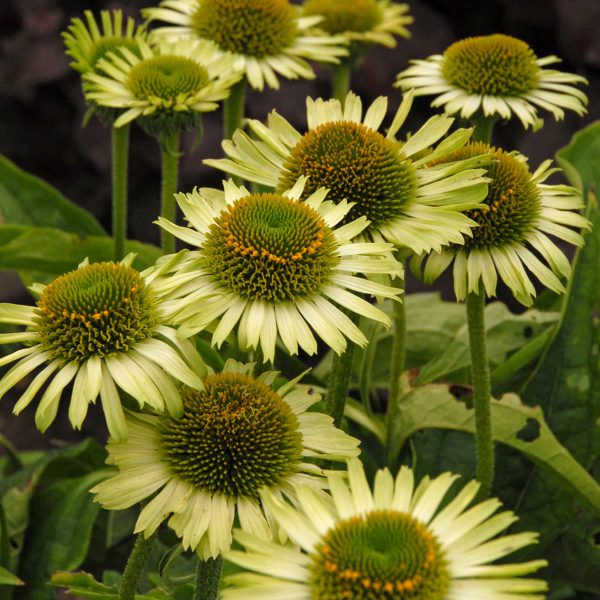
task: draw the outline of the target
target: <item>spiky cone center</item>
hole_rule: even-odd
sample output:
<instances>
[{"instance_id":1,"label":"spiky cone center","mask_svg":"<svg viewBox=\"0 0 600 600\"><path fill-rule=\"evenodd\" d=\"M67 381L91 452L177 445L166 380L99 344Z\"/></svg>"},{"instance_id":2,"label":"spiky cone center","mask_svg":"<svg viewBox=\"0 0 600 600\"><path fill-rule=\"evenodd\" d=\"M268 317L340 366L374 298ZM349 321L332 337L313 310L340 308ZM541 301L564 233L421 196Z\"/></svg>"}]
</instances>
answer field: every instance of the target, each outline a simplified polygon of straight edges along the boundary
<instances>
[{"instance_id":1,"label":"spiky cone center","mask_svg":"<svg viewBox=\"0 0 600 600\"><path fill-rule=\"evenodd\" d=\"M338 0L307 0L304 5L304 14L309 15L320 15L325 18L319 23L318 27L332 34L347 32L356 32L360 33L370 31L382 21L382 12L376 0L346 0L342 3Z\"/></svg>"},{"instance_id":2,"label":"spiky cone center","mask_svg":"<svg viewBox=\"0 0 600 600\"><path fill-rule=\"evenodd\" d=\"M452 84L472 94L482 94L501 97L520 95L537 87L540 69L536 62L537 58L532 49L524 42L510 36L495 33L495 35L466 38L453 44L445 51L442 66L442 74Z\"/></svg>"},{"instance_id":3,"label":"spiky cone center","mask_svg":"<svg viewBox=\"0 0 600 600\"><path fill-rule=\"evenodd\" d=\"M232 497L257 497L262 486L274 486L293 473L301 458L302 440L297 419L288 404L269 386L245 374L224 372L204 378L204 391L185 389L182 393L184 413L180 419L164 417L160 425L161 444L164 460L175 474L193 486Z\"/></svg>"},{"instance_id":4,"label":"spiky cone center","mask_svg":"<svg viewBox=\"0 0 600 600\"><path fill-rule=\"evenodd\" d=\"M287 0L201 0L192 16L192 28L200 37L212 40L221 48L230 52L259 58L278 54L286 48L292 46L298 34L293 8Z\"/></svg>"},{"instance_id":5,"label":"spiky cone center","mask_svg":"<svg viewBox=\"0 0 600 600\"><path fill-rule=\"evenodd\" d=\"M309 176L303 195L308 196L322 186L329 189L328 199L337 202L347 199L355 204L345 217L345 224L365 215L373 228L389 222L401 214L403 206L417 194L416 173L410 162L403 157L395 141L387 139L376 131L362 124L349 121L331 121L309 130L292 149L284 163L278 184L280 190L290 188L300 175Z\"/></svg>"},{"instance_id":6,"label":"spiky cone center","mask_svg":"<svg viewBox=\"0 0 600 600\"><path fill-rule=\"evenodd\" d=\"M207 70L201 65L189 58L181 56L164 55L149 58L138 63L131 68L126 86L137 99L151 101L156 98L162 100L164 105L169 103L176 104L179 98L193 96L206 87L210 80Z\"/></svg>"},{"instance_id":7,"label":"spiky cone center","mask_svg":"<svg viewBox=\"0 0 600 600\"><path fill-rule=\"evenodd\" d=\"M311 555L309 584L312 600L440 600L445 599L450 581L450 574L439 543L434 535L421 523L408 514L392 510L375 510L364 515L354 516L340 521L324 535L321 542Z\"/></svg>"},{"instance_id":8,"label":"spiky cone center","mask_svg":"<svg viewBox=\"0 0 600 600\"><path fill-rule=\"evenodd\" d=\"M305 204L297 202L278 194L256 194L241 198L220 213L210 228L200 252L205 257L207 268L216 281L235 294L251 300L263 300L274 303L289 302L316 294L329 282L332 270L338 263L337 242L332 231L317 212Z\"/></svg>"},{"instance_id":9,"label":"spiky cone center","mask_svg":"<svg viewBox=\"0 0 600 600\"><path fill-rule=\"evenodd\" d=\"M535 227L535 223L541 212L541 194L529 171L527 164L501 149L495 148L481 142L473 142L444 158L443 162L466 159L490 152L492 157L487 169L487 175L490 179L488 194L483 202L484 208L467 211L465 214L476 222L478 226L471 229L472 237L465 237L464 246L454 246L458 248L463 247L467 250L472 249L497 247L512 243L523 243L528 233Z\"/></svg>"},{"instance_id":10,"label":"spiky cone center","mask_svg":"<svg viewBox=\"0 0 600 600\"><path fill-rule=\"evenodd\" d=\"M154 297L137 270L118 263L106 262L88 265L68 273L56 279L45 288L37 306L35 318L42 348L51 352L54 357L70 360L84 360L92 356L104 357L116 353L126 352L137 343L152 335L157 319Z\"/></svg>"}]
</instances>

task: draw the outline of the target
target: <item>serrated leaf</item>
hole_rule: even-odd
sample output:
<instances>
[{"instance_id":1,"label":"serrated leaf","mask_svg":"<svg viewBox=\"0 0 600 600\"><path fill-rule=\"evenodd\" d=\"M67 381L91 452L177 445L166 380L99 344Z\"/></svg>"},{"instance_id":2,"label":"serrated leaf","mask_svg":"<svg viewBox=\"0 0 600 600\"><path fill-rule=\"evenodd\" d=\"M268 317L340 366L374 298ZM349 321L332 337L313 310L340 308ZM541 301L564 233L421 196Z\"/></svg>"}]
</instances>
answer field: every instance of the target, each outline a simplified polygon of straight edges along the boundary
<instances>
[{"instance_id":1,"label":"serrated leaf","mask_svg":"<svg viewBox=\"0 0 600 600\"><path fill-rule=\"evenodd\" d=\"M42 180L22 170L4 156L0 156L0 223L5 224L40 226L55 228L83 235L107 235L95 218L89 213L66 199L54 188Z\"/></svg>"},{"instance_id":2,"label":"serrated leaf","mask_svg":"<svg viewBox=\"0 0 600 600\"><path fill-rule=\"evenodd\" d=\"M600 517L600 486L557 439L548 426L539 407L526 406L514 395L507 395L501 400L493 400L491 404L494 440L518 450L537 465L557 478L568 492L580 500ZM450 429L474 433L474 411L453 396L446 385L430 384L413 389L400 400L398 416L392 438L400 448L409 437L419 430L431 428Z\"/></svg>"},{"instance_id":3,"label":"serrated leaf","mask_svg":"<svg viewBox=\"0 0 600 600\"><path fill-rule=\"evenodd\" d=\"M0 270L11 270L18 271L22 274L35 273L38 281L45 284L58 276L76 268L81 261L87 257L92 262L113 260L114 244L113 239L105 236L89 235L85 237L58 229L46 227L35 227L20 225L0 226ZM154 246L134 241L127 241L126 252L135 252L137 256L134 266L140 270L152 265L161 254L160 249Z\"/></svg>"}]
</instances>

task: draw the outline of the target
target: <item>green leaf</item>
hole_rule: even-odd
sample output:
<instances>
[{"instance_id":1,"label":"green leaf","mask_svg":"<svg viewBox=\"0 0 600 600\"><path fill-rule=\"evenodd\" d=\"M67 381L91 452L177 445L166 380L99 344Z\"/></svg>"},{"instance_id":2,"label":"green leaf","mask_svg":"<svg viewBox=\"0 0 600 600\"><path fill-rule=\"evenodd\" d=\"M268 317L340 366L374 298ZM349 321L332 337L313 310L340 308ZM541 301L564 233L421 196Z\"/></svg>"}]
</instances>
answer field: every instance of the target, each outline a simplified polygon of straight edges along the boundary
<instances>
[{"instance_id":1,"label":"green leaf","mask_svg":"<svg viewBox=\"0 0 600 600\"><path fill-rule=\"evenodd\" d=\"M59 571L51 577L50 584L55 587L63 587L67 588L68 593L79 598L85 598L91 600L120 600L118 587L114 585L108 585L96 581L92 575L84 572L79 572L75 573ZM160 588L156 588L145 594L135 594L135 600L177 600L182 596L176 592L168 592ZM183 598L191 598L191 594L185 594Z\"/></svg>"},{"instance_id":2,"label":"green leaf","mask_svg":"<svg viewBox=\"0 0 600 600\"><path fill-rule=\"evenodd\" d=\"M597 162L600 149L600 122L577 133L570 144L556 155L558 160L573 183L580 186L589 199L587 216L592 223L592 231L585 235L585 246L576 253L573 273L564 302L560 323L535 372L522 391L525 402L540 406L556 436L585 469L591 469L600 457L600 352L600 327L597 316L600 309L600 214L592 189L600 190L600 167ZM551 573L573 589L584 589L581 577L565 568L561 549L573 533L573 523L582 520L590 524L597 523L597 517L586 513L580 504L571 502L569 483L523 467L518 457L502 451L498 455L497 488L520 515L523 526L541 531L540 546L549 557ZM597 556L597 550L594 558L592 554L580 556L581 564L577 574L588 569Z\"/></svg>"},{"instance_id":3,"label":"green leaf","mask_svg":"<svg viewBox=\"0 0 600 600\"><path fill-rule=\"evenodd\" d=\"M0 270L13 270L27 274L35 273L38 281L45 283L64 273L76 268L81 261L87 257L91 262L113 260L114 245L112 238L94 235L85 237L57 229L45 227L34 227L17 225L0 226ZM160 251L157 247L139 242L128 241L126 245L127 252L137 252L135 267L141 270L153 264L160 255Z\"/></svg>"},{"instance_id":4,"label":"green leaf","mask_svg":"<svg viewBox=\"0 0 600 600\"><path fill-rule=\"evenodd\" d=\"M89 234L101 236L107 234L92 215L63 197L57 190L42 180L23 171L5 157L0 156L0 223L7 224L51 227L83 235Z\"/></svg>"},{"instance_id":5,"label":"green leaf","mask_svg":"<svg viewBox=\"0 0 600 600\"><path fill-rule=\"evenodd\" d=\"M59 569L74 569L80 566L86 555L94 522L100 510L100 505L94 502L89 490L97 483L106 478L106 472L93 472L81 477L71 478L52 485L35 496L31 506L30 525L20 566L20 574L27 583L27 592L19 597L31 600L44 600L53 596L47 584L52 574Z\"/></svg>"},{"instance_id":6,"label":"green leaf","mask_svg":"<svg viewBox=\"0 0 600 600\"><path fill-rule=\"evenodd\" d=\"M406 369L420 368L416 383L423 384L438 380L449 380L459 383L468 383L470 360L465 308L463 304L443 301L438 293L420 293L408 295L405 300L407 314ZM545 333L558 319L558 313L529 310L519 315L512 314L506 306L499 302L492 302L486 308L486 323L488 338L488 351L492 368L500 367L525 344L537 340L526 355L517 357L513 363L497 374L497 383L502 386L507 380L513 381L520 371L538 356L547 340ZM357 349L354 362L355 386L359 388L364 396L366 381L374 387L386 389L389 384L390 358L392 345L392 330L377 326L368 334L369 344L365 349ZM385 301L380 307L391 316L392 312L391 303ZM325 363L319 366L319 375L324 369Z\"/></svg>"},{"instance_id":7,"label":"green leaf","mask_svg":"<svg viewBox=\"0 0 600 600\"><path fill-rule=\"evenodd\" d=\"M2 567L0 567L0 585L24 585L24 582L15 575L10 572Z\"/></svg>"},{"instance_id":8,"label":"green leaf","mask_svg":"<svg viewBox=\"0 0 600 600\"><path fill-rule=\"evenodd\" d=\"M113 585L107 585L96 581L92 575L84 572L73 573L69 572L59 571L54 574L50 580L50 585L57 587L67 587L68 593L76 597L85 598L92 600L119 600L119 591L117 587ZM160 595L152 596L136 594L134 600L147 600L151 598L160 598Z\"/></svg>"},{"instance_id":9,"label":"green leaf","mask_svg":"<svg viewBox=\"0 0 600 600\"><path fill-rule=\"evenodd\" d=\"M512 314L502 302L492 302L486 306L485 312L488 352L491 369L502 364L510 353L521 348L526 341L542 333L544 329L556 322L559 314L544 312L533 309L518 315ZM420 385L442 379L457 379L450 376L459 371L468 369L470 361L468 331L466 323L457 330L451 342L445 345L442 354L424 366L414 382ZM460 309L464 311L462 304Z\"/></svg>"},{"instance_id":10,"label":"green leaf","mask_svg":"<svg viewBox=\"0 0 600 600\"><path fill-rule=\"evenodd\" d=\"M55 514L44 505L43 498L41 508L39 498L55 485L84 476L96 469L103 467L105 451L92 440L87 440L79 444L46 453L25 453L20 456L25 466L0 480L0 520L2 527L1 545L3 566L16 573L26 582L27 586L18 592L17 597L30 598L35 589L30 585L29 576L31 571L38 567L42 568L47 558L43 557L36 565L27 566L31 555L31 548L35 548L35 538L41 533L37 530L46 511L49 519L56 518ZM62 535L71 535L69 542L77 546L77 536L79 532L79 521L76 526L77 535L64 531ZM61 500L67 504L71 501L66 498ZM53 544L53 539L47 539L48 544ZM7 543L9 551L8 557L5 547ZM43 517L35 517L35 511Z\"/></svg>"},{"instance_id":11,"label":"green leaf","mask_svg":"<svg viewBox=\"0 0 600 600\"><path fill-rule=\"evenodd\" d=\"M519 451L537 465L554 476L569 493L581 500L591 510L600 517L600 486L557 439L547 424L540 408L523 405L516 395L506 395L500 400L491 400L494 439ZM452 395L447 386L439 384L430 384L412 390L400 400L398 417L393 437L400 448L410 436L421 429L433 428L450 429L474 433L474 411Z\"/></svg>"}]
</instances>

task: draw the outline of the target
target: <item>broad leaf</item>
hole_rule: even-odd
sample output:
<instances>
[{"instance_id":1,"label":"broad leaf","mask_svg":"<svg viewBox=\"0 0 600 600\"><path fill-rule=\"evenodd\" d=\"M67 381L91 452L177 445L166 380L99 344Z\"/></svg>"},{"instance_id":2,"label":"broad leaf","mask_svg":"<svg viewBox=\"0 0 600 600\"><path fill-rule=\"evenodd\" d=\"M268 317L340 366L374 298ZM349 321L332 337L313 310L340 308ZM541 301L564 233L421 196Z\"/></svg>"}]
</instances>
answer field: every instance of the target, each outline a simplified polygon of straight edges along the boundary
<instances>
[{"instance_id":1,"label":"broad leaf","mask_svg":"<svg viewBox=\"0 0 600 600\"><path fill-rule=\"evenodd\" d=\"M19 594L19 598L30 600L42 600L51 599L53 595L48 585L51 575L58 569L76 569L84 561L88 548L94 522L100 510L100 505L94 501L88 490L107 476L104 472L93 472L82 477L70 478L52 485L35 496L31 505L30 524L22 557L19 573L27 583L27 590Z\"/></svg>"},{"instance_id":2,"label":"broad leaf","mask_svg":"<svg viewBox=\"0 0 600 600\"><path fill-rule=\"evenodd\" d=\"M493 400L491 404L494 439L519 451L546 472L554 476L569 493L578 498L592 511L600 517L600 486L557 439L548 426L539 407L526 406L514 395L507 395L501 400ZM395 424L393 438L399 448L418 430L431 428L450 429L474 433L474 411L452 395L446 385L431 384L413 389L400 400L398 418Z\"/></svg>"},{"instance_id":3,"label":"broad leaf","mask_svg":"<svg viewBox=\"0 0 600 600\"><path fill-rule=\"evenodd\" d=\"M87 257L91 262L112 260L114 248L113 239L105 236L91 235L86 237L53 228L16 225L0 226L0 270L14 270L26 275L26 279L28 273L35 273L35 280L45 283L66 272L75 269L80 262ZM125 251L137 253L135 268L142 269L151 266L160 255L160 251L156 246L128 240Z\"/></svg>"},{"instance_id":4,"label":"broad leaf","mask_svg":"<svg viewBox=\"0 0 600 600\"><path fill-rule=\"evenodd\" d=\"M106 235L105 231L91 214L66 199L54 188L42 180L25 172L5 157L0 156L0 223L9 224L50 227L83 235Z\"/></svg>"},{"instance_id":5,"label":"broad leaf","mask_svg":"<svg viewBox=\"0 0 600 600\"><path fill-rule=\"evenodd\" d=\"M24 585L23 581L9 571L0 566L0 585L13 585L11 586L20 585Z\"/></svg>"}]
</instances>

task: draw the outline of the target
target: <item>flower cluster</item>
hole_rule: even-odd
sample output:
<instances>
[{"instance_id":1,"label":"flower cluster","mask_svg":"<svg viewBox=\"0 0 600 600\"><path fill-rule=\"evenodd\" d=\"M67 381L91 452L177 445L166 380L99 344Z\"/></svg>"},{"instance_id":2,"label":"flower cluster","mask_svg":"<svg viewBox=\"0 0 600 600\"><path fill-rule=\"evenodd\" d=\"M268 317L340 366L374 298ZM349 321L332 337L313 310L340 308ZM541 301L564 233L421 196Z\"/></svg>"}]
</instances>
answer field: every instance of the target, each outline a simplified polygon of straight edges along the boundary
<instances>
[{"instance_id":1,"label":"flower cluster","mask_svg":"<svg viewBox=\"0 0 600 600\"><path fill-rule=\"evenodd\" d=\"M134 530L147 538L166 522L185 550L195 551L203 562L223 556L243 570L226 577L222 599L383 600L540 599L548 585L526 576L546 565L546 560L506 563L508 554L537 542L537 533L505 533L517 519L494 499L475 500L480 486L475 480L458 489L450 472L416 483L413 469L403 465L394 479L389 469L376 470L372 487L358 457L360 441L341 427L351 377L365 368L353 362L352 349L369 345L375 326L391 327L390 315L404 300L404 260L428 284L451 266L457 300L493 297L502 281L520 303L530 306L537 292L531 274L545 287L562 294L572 267L554 239L580 247L589 222L579 212L584 203L577 188L545 182L556 171L547 160L531 173L525 156L481 140L496 118L518 117L525 127L539 127L538 106L560 119L566 108L582 115L587 99L575 86L583 77L546 69L557 57L538 59L528 45L504 34L460 40L441 55L417 61L397 78L405 94L385 129L389 100L380 96L367 107L348 89L341 99L306 98L306 126L298 129L276 112L243 122L222 145L225 157L203 161L233 177L219 187L162 193L184 213L184 226L166 209L156 222L164 234L188 246L178 252L167 251L144 271L134 267L134 253L120 260L85 261L46 285L34 284L35 306L0 304L0 324L24 329L0 333L0 344L22 344L0 358L0 366L13 364L0 381L0 398L15 387L17 415L38 397L35 424L45 432L55 420L63 396L69 396L68 417L74 429L82 428L90 405L100 398L110 438L106 448L112 471L90 491L106 510L121 510L143 503ZM384 0L306 0L301 7L285 0L166 0L143 11L148 27L158 21L168 23L149 32L117 11L101 13L101 29L89 11L63 34L74 68L82 74L86 100L118 129L134 122L163 142L200 125L200 117L239 93L246 81L254 90L279 87L279 78L315 77L309 61L337 64L374 44L393 47L397 36L409 37L408 5ZM433 106L445 109L412 131L405 130L415 95L436 94ZM310 379L298 364L319 354L334 357L330 374ZM402 364L381 404L393 416ZM162 145L168 160L178 161L177 146ZM472 127L455 127L455 115L472 120ZM285 375L270 367L282 362Z\"/></svg>"}]
</instances>

